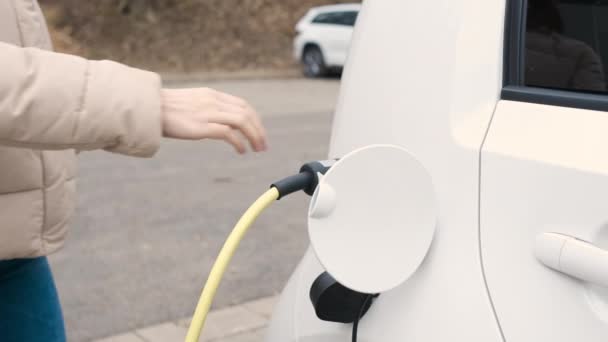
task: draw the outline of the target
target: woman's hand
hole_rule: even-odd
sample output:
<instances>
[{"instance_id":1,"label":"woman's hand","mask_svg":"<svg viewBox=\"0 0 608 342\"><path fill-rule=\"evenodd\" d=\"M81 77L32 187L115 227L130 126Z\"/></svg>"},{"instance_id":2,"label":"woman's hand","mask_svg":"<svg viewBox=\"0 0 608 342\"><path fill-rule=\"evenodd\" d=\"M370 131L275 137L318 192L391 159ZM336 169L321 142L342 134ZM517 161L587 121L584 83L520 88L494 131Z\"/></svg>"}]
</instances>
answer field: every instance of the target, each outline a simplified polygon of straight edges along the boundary
<instances>
[{"instance_id":1,"label":"woman's hand","mask_svg":"<svg viewBox=\"0 0 608 342\"><path fill-rule=\"evenodd\" d=\"M192 88L190 89L162 89L162 96L163 108L162 127L164 136L170 138L194 140L207 139L224 140L230 144L241 154L247 152L241 135L247 139L254 151L263 151L267 149L266 134L258 114L247 102L237 97L207 88Z\"/></svg>"}]
</instances>

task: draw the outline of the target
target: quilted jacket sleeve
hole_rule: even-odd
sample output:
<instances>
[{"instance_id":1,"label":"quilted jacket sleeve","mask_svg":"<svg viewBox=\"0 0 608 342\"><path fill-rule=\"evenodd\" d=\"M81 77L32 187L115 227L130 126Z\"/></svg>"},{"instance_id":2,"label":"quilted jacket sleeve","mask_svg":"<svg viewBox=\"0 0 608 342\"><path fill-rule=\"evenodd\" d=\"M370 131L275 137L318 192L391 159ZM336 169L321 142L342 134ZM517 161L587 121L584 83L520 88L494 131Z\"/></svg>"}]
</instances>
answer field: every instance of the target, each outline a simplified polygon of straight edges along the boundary
<instances>
[{"instance_id":1,"label":"quilted jacket sleeve","mask_svg":"<svg viewBox=\"0 0 608 342\"><path fill-rule=\"evenodd\" d=\"M161 102L160 97L161 81L157 74L129 67L110 61L90 61L79 57L32 48L23 48L0 42L0 145L46 150L71 149L86 150L101 149L129 155L145 157L153 155L159 147L161 136Z\"/></svg>"}]
</instances>

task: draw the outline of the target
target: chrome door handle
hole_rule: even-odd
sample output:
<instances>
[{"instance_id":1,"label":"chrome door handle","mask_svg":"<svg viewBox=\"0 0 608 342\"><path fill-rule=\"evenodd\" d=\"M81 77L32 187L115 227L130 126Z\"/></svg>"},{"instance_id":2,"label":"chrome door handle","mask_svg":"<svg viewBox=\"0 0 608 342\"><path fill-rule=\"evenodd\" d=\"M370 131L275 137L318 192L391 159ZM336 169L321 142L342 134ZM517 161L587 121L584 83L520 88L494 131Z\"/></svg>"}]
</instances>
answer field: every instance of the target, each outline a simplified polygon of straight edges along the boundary
<instances>
[{"instance_id":1,"label":"chrome door handle","mask_svg":"<svg viewBox=\"0 0 608 342\"><path fill-rule=\"evenodd\" d=\"M557 233L543 233L537 236L535 247L535 255L538 260L545 265L550 268L581 280L603 286L608 286L608 251L596 246L591 243L568 235Z\"/></svg>"}]
</instances>

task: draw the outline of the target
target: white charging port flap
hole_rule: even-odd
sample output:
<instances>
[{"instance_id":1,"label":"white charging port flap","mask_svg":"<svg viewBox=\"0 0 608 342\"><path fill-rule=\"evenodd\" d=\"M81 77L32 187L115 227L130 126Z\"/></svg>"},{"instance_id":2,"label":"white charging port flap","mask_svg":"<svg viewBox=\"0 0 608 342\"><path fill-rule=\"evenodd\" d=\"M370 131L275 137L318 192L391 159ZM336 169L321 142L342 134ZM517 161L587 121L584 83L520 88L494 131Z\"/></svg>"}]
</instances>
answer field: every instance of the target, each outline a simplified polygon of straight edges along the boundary
<instances>
[{"instance_id":1,"label":"white charging port flap","mask_svg":"<svg viewBox=\"0 0 608 342\"><path fill-rule=\"evenodd\" d=\"M366 293L382 293L404 283L417 269L427 254L434 235L437 212L434 190L429 173L415 157L403 148L389 145L375 145L356 150L341 158L323 177L313 196L309 212L308 227L311 244L321 264L341 284L355 291Z\"/></svg>"}]
</instances>

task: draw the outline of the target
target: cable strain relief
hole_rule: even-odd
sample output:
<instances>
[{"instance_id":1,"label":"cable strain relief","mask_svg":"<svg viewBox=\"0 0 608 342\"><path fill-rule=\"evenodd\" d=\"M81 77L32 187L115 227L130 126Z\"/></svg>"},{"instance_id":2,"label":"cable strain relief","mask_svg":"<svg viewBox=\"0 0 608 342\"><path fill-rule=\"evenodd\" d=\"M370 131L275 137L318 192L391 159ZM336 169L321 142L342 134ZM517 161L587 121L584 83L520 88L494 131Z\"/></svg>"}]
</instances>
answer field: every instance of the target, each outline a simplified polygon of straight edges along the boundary
<instances>
[{"instance_id":1,"label":"cable strain relief","mask_svg":"<svg viewBox=\"0 0 608 342\"><path fill-rule=\"evenodd\" d=\"M308 172L301 172L298 174L290 176L272 184L271 187L274 187L278 190L279 194L278 200L292 193L308 188L311 183L313 182L316 177L314 173Z\"/></svg>"}]
</instances>

